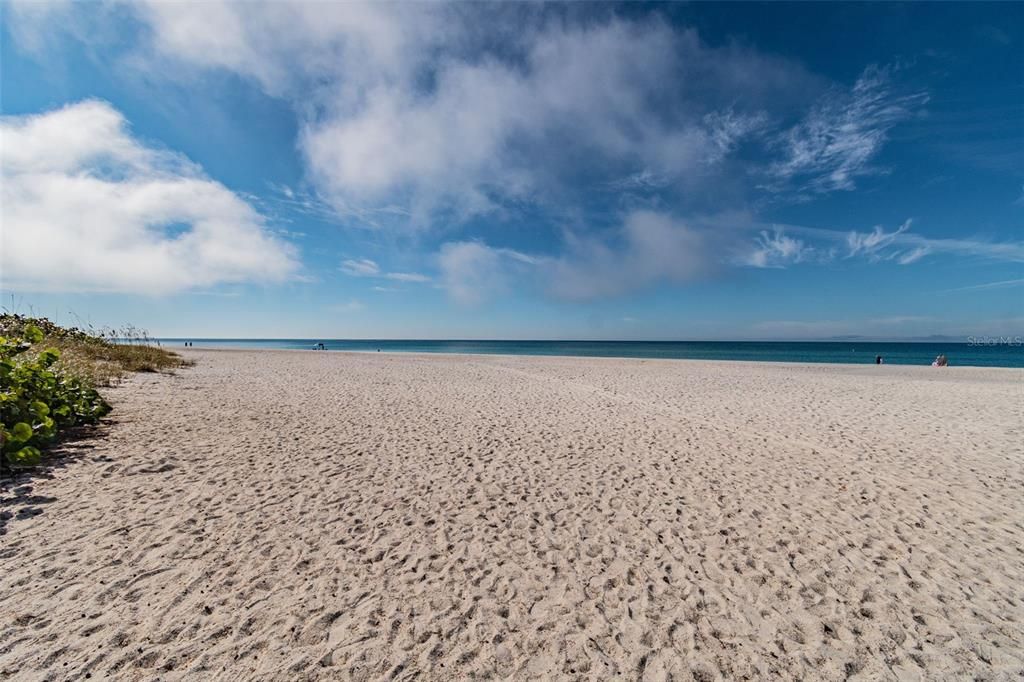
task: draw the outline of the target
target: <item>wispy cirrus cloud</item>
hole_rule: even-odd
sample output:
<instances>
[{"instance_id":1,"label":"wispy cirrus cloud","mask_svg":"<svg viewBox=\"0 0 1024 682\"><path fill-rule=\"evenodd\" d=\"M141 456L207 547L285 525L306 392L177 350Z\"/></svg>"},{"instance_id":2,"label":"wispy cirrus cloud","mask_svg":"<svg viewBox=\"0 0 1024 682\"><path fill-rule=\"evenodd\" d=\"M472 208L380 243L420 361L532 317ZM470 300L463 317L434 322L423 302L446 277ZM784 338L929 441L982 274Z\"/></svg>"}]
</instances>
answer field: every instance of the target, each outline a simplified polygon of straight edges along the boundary
<instances>
[{"instance_id":1,"label":"wispy cirrus cloud","mask_svg":"<svg viewBox=\"0 0 1024 682\"><path fill-rule=\"evenodd\" d=\"M814 105L802 121L781 135L774 143L782 150L783 158L771 164L768 170L770 180L766 187L775 192L802 191L820 194L840 190L853 190L858 177L881 173L885 170L872 164L887 140L889 131L896 125L912 117L929 100L926 92L901 93L893 83L891 67L869 66L860 76L850 91L835 88Z\"/></svg>"},{"instance_id":2,"label":"wispy cirrus cloud","mask_svg":"<svg viewBox=\"0 0 1024 682\"><path fill-rule=\"evenodd\" d=\"M756 267L783 267L800 263L826 263L838 258L847 259L864 259L872 263L895 263L902 266L914 264L930 256L949 256L999 262L1024 263L1024 243L965 238L955 239L931 238L912 232L912 220L907 220L892 231L878 225L867 231L847 231L790 225L773 225L770 230L761 230L756 237L740 245L736 263Z\"/></svg>"},{"instance_id":3,"label":"wispy cirrus cloud","mask_svg":"<svg viewBox=\"0 0 1024 682\"><path fill-rule=\"evenodd\" d=\"M976 291L1020 287L1024 287L1024 277L1018 279L1014 279L989 282L943 290L942 293L965 291Z\"/></svg>"},{"instance_id":4,"label":"wispy cirrus cloud","mask_svg":"<svg viewBox=\"0 0 1024 682\"><path fill-rule=\"evenodd\" d=\"M754 241L753 245L739 254L736 259L737 264L760 268L779 268L820 258L831 258L834 254L833 249L823 253L814 247L807 244L802 240L786 235L781 228L777 227L770 231L762 230Z\"/></svg>"},{"instance_id":5,"label":"wispy cirrus cloud","mask_svg":"<svg viewBox=\"0 0 1024 682\"><path fill-rule=\"evenodd\" d=\"M703 119L714 147L706 161L713 163L720 161L735 149L738 143L765 128L768 123L768 115L762 111L744 114L736 112L732 108L711 112L705 115Z\"/></svg>"},{"instance_id":6,"label":"wispy cirrus cloud","mask_svg":"<svg viewBox=\"0 0 1024 682\"><path fill-rule=\"evenodd\" d=\"M423 283L431 281L430 277L419 273L407 272L390 272L383 274L385 278L396 281L412 283Z\"/></svg>"},{"instance_id":7,"label":"wispy cirrus cloud","mask_svg":"<svg viewBox=\"0 0 1024 682\"><path fill-rule=\"evenodd\" d=\"M340 270L346 274L355 277L363 277L380 278L409 283L422 283L431 281L431 277L419 273L407 272L383 272L376 261L366 258L348 259L341 262Z\"/></svg>"},{"instance_id":8,"label":"wispy cirrus cloud","mask_svg":"<svg viewBox=\"0 0 1024 682\"><path fill-rule=\"evenodd\" d=\"M919 246L902 253L896 257L897 263L901 265L908 265L918 261L919 260L932 253L931 248L926 246Z\"/></svg>"},{"instance_id":9,"label":"wispy cirrus cloud","mask_svg":"<svg viewBox=\"0 0 1024 682\"><path fill-rule=\"evenodd\" d=\"M342 262L340 269L346 274L351 276L362 277L378 276L380 273L380 269L378 265L374 260L365 259L347 259Z\"/></svg>"},{"instance_id":10,"label":"wispy cirrus cloud","mask_svg":"<svg viewBox=\"0 0 1024 682\"><path fill-rule=\"evenodd\" d=\"M645 169L628 175L624 177L611 180L604 185L609 189L617 191L631 191L660 190L671 184L671 180L667 177L655 173L648 169Z\"/></svg>"},{"instance_id":11,"label":"wispy cirrus cloud","mask_svg":"<svg viewBox=\"0 0 1024 682\"><path fill-rule=\"evenodd\" d=\"M908 220L893 232L886 232L882 226L875 226L870 232L862 232L852 231L847 234L846 240L847 252L846 257L854 257L860 255L867 257L871 260L880 260L882 254L894 244L901 234L907 232L910 228L912 221Z\"/></svg>"},{"instance_id":12,"label":"wispy cirrus cloud","mask_svg":"<svg viewBox=\"0 0 1024 682\"><path fill-rule=\"evenodd\" d=\"M846 242L848 249L848 257L863 256L873 262L894 261L901 265L910 265L930 255L941 255L1001 262L1024 263L1024 242L996 241L977 238L930 238L911 232L912 220L907 220L895 230L887 232L883 227L877 226L867 232L846 232ZM817 230L817 234L821 235L828 231ZM834 237L835 232L829 234Z\"/></svg>"}]
</instances>

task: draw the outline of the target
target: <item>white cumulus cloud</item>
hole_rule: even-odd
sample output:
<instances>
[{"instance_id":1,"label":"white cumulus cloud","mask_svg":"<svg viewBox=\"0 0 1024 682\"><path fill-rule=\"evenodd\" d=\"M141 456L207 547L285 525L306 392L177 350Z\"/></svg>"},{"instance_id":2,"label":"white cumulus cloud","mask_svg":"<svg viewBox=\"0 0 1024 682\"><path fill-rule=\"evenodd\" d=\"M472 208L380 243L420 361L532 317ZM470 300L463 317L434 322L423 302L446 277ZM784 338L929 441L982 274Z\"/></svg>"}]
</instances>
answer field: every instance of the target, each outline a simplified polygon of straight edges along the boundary
<instances>
[{"instance_id":1,"label":"white cumulus cloud","mask_svg":"<svg viewBox=\"0 0 1024 682\"><path fill-rule=\"evenodd\" d=\"M4 289L49 291L97 291L163 294L227 283L281 281L291 276L298 267L294 247L272 235L259 211L179 154L150 147L132 136L125 118L106 102L89 100L42 114L4 118L0 121L2 177L2 273Z\"/></svg>"},{"instance_id":2,"label":"white cumulus cloud","mask_svg":"<svg viewBox=\"0 0 1024 682\"><path fill-rule=\"evenodd\" d=\"M453 54L459 40L440 46L449 56L422 64L410 63L404 77L390 73L360 87L347 87L342 79L327 94L322 116L305 124L299 145L323 194L344 208L399 199L409 208L413 224L429 224L438 210L450 210L458 219L493 211L507 201L533 200L566 183L580 170L569 160L582 158L610 184L625 176L665 178L664 185L685 177L699 177L714 169L744 139L764 125L767 116L749 101L744 111L733 107L736 72L761 73L767 81L780 80L776 73L797 70L750 54L708 48L691 32L680 32L662 22L614 20L590 26L551 25L526 31L507 48L520 57L511 61L488 51L470 60ZM696 76L689 71L711 72L699 95L686 90ZM432 74L430 88L418 87L424 69ZM683 84L668 94L665 83ZM361 79L374 77L364 70Z\"/></svg>"},{"instance_id":3,"label":"white cumulus cloud","mask_svg":"<svg viewBox=\"0 0 1024 682\"><path fill-rule=\"evenodd\" d=\"M514 286L519 288L538 286L555 298L567 300L588 300L625 295L661 282L684 283L709 274L719 265L713 244L713 236L705 230L694 229L668 214L651 211L634 211L626 216L622 224L607 235L567 235L565 248L558 257L529 255L512 249L493 247L478 241L449 242L442 246L438 255L442 286L456 302L475 304L507 291Z\"/></svg>"},{"instance_id":4,"label":"white cumulus cloud","mask_svg":"<svg viewBox=\"0 0 1024 682\"><path fill-rule=\"evenodd\" d=\"M529 266L537 264L538 260L528 255L509 249L492 247L477 241L447 242L442 245L437 256L441 285L455 302L465 305L477 305L494 296L504 293L519 280Z\"/></svg>"},{"instance_id":5,"label":"white cumulus cloud","mask_svg":"<svg viewBox=\"0 0 1024 682\"><path fill-rule=\"evenodd\" d=\"M640 210L628 214L619 230L605 239L595 236L569 236L566 253L554 262L551 274L551 291L557 297L575 300L585 300L626 294L660 282L683 283L710 274L718 264L718 257L713 245L713 236L707 232L695 229L665 213Z\"/></svg>"},{"instance_id":6,"label":"white cumulus cloud","mask_svg":"<svg viewBox=\"0 0 1024 682\"><path fill-rule=\"evenodd\" d=\"M41 12L30 2L13 2L12 19L23 45L69 37L89 43L124 44L128 67L150 71L147 77L186 79L205 70L224 70L255 81L267 94L289 101L296 111L300 131L298 144L319 197L343 215L396 226L430 227L581 190L581 166L598 185L610 186L623 177L656 178L662 187L707 181L744 140L763 133L776 102L802 100L813 78L798 64L735 45L710 46L694 31L672 25L654 13L641 20L608 15L586 21L536 7L494 5L280 2L165 3L140 0L87 6L69 2ZM137 34L116 38L89 30L100 14L110 26L126 19L143 27Z\"/></svg>"}]
</instances>

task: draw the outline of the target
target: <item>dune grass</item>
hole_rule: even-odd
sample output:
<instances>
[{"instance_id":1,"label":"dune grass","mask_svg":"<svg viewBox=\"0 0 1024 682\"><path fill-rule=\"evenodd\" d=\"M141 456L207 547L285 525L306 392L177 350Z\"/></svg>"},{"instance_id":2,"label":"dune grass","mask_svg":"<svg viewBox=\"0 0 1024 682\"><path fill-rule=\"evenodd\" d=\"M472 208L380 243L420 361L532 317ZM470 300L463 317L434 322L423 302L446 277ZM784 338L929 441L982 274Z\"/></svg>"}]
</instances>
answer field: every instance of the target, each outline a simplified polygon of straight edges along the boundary
<instances>
[{"instance_id":1,"label":"dune grass","mask_svg":"<svg viewBox=\"0 0 1024 682\"><path fill-rule=\"evenodd\" d=\"M96 389L112 385L133 372L170 372L189 363L175 353L162 348L144 333L132 327L102 331L60 327L46 319L4 313L0 317L0 474L36 466L41 462L44 449L76 426L95 423L112 409Z\"/></svg>"},{"instance_id":2,"label":"dune grass","mask_svg":"<svg viewBox=\"0 0 1024 682\"><path fill-rule=\"evenodd\" d=\"M54 364L54 369L88 382L95 387L111 386L130 374L138 372L169 372L192 363L172 351L162 348L142 330L131 326L114 329L82 329L75 327L62 327L46 319L6 313L0 315L0 337L21 337L30 324L42 331L44 338L29 351L29 357L45 349L53 348L60 352L60 359Z\"/></svg>"}]
</instances>

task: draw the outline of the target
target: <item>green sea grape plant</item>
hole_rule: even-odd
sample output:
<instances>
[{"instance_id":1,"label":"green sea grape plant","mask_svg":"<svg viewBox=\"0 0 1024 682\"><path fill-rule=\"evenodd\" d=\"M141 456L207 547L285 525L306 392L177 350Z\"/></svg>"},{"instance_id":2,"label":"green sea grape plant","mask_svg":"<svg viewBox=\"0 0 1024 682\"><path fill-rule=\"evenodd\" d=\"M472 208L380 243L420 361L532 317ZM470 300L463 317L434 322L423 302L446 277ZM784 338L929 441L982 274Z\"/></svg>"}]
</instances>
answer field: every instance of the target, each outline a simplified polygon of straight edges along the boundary
<instances>
[{"instance_id":1,"label":"green sea grape plant","mask_svg":"<svg viewBox=\"0 0 1024 682\"><path fill-rule=\"evenodd\" d=\"M94 423L109 412L111 408L86 380L57 370L53 367L60 357L59 352L52 348L38 350L34 345L43 342L44 334L40 328L31 324L26 326L16 338L0 337L0 465L11 468L36 466L41 460L41 449L54 440L63 429L82 424Z\"/></svg>"}]
</instances>

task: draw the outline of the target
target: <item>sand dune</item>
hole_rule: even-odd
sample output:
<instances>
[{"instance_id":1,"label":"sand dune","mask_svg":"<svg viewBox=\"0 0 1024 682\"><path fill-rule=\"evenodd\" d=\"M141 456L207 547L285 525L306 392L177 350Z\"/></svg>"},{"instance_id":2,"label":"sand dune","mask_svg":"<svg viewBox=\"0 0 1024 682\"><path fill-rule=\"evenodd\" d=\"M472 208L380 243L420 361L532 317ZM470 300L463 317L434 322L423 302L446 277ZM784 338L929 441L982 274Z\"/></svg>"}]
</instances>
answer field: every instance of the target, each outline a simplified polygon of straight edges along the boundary
<instances>
[{"instance_id":1,"label":"sand dune","mask_svg":"<svg viewBox=\"0 0 1024 682\"><path fill-rule=\"evenodd\" d=\"M140 376L113 392L113 423L77 447L50 474L5 487L0 556L0 679L115 679L610 679L1021 679L1024 661L1024 372L998 369L822 366L708 362L280 352L194 351L198 365L173 377Z\"/></svg>"}]
</instances>

